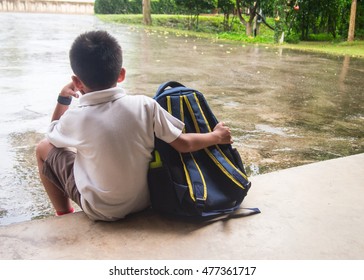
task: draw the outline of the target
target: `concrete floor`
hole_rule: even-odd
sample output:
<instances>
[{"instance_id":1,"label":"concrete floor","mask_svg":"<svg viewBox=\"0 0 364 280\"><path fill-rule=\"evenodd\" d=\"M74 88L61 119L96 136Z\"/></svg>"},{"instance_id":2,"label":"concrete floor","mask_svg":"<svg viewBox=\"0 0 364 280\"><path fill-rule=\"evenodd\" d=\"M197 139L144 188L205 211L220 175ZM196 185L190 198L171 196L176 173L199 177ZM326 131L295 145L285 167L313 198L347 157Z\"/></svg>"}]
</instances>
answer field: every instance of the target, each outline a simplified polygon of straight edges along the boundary
<instances>
[{"instance_id":1,"label":"concrete floor","mask_svg":"<svg viewBox=\"0 0 364 280\"><path fill-rule=\"evenodd\" d=\"M81 212L60 217L54 217L0 227L0 259L108 259L186 259L218 259L285 260L322 259L326 260L341 259L364 259L364 153L348 157L301 166L250 178L253 186L242 207L259 207L262 213L257 215L214 222L205 224L162 217L151 211L135 214L122 221L112 223L92 222Z\"/></svg>"}]
</instances>

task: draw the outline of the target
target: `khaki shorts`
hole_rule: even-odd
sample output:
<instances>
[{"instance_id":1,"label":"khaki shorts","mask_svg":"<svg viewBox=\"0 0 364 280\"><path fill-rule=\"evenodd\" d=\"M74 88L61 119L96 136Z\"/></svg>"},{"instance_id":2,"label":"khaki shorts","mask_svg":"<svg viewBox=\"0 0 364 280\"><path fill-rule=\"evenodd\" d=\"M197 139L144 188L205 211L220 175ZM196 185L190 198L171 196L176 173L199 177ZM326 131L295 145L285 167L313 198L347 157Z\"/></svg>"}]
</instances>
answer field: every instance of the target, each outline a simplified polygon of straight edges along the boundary
<instances>
[{"instance_id":1,"label":"khaki shorts","mask_svg":"<svg viewBox=\"0 0 364 280\"><path fill-rule=\"evenodd\" d=\"M44 163L43 170L43 174L67 197L74 201L78 205L82 208L81 205L80 194L76 186L74 177L74 173L73 168L76 154L74 152L64 148L53 148L49 153L47 158Z\"/></svg>"}]
</instances>

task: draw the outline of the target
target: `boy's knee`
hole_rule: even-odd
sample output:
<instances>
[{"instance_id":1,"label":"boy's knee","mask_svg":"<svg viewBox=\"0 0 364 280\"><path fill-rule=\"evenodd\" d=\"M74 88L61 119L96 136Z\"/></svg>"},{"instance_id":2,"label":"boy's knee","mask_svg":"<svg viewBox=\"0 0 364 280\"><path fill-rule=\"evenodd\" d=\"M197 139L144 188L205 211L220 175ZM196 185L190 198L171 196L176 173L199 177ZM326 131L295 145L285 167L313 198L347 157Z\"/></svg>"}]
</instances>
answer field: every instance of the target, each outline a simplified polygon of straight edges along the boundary
<instances>
[{"instance_id":1,"label":"boy's knee","mask_svg":"<svg viewBox=\"0 0 364 280\"><path fill-rule=\"evenodd\" d=\"M46 139L43 139L37 144L36 149L36 155L37 159L39 159L43 161L47 158L47 156L51 149L53 149L54 146Z\"/></svg>"}]
</instances>

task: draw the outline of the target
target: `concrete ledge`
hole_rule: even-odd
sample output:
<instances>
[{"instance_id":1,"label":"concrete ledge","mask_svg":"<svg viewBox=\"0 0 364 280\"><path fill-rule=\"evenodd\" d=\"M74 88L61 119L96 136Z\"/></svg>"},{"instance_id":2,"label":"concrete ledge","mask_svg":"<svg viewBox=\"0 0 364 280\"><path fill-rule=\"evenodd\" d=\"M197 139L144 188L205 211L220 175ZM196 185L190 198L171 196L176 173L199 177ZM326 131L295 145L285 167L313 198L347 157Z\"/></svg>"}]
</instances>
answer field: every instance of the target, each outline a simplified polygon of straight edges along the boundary
<instances>
[{"instance_id":1,"label":"concrete ledge","mask_svg":"<svg viewBox=\"0 0 364 280\"><path fill-rule=\"evenodd\" d=\"M311 164L262 175L251 178L253 185L242 207L259 207L262 213L257 215L203 224L162 217L151 211L135 214L122 221L113 223L91 222L82 212L74 214L0 227L0 259L164 259L252 259L256 260L285 259L299 260L306 259L364 259L364 153L348 157Z\"/></svg>"}]
</instances>

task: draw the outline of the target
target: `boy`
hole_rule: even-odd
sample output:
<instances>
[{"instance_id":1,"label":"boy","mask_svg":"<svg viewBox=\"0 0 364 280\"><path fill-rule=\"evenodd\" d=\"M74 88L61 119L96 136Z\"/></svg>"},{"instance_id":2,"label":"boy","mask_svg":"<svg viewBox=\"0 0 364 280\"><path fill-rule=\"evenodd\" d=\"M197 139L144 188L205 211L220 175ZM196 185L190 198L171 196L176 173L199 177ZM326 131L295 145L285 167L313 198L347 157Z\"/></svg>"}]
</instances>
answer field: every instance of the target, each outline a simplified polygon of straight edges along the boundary
<instances>
[{"instance_id":1,"label":"boy","mask_svg":"<svg viewBox=\"0 0 364 280\"><path fill-rule=\"evenodd\" d=\"M142 210L149 206L149 195L147 183L147 173L154 145L154 135L166 142L180 152L188 152L198 150L211 145L232 143L230 129L220 122L211 133L200 134L194 133L188 134L182 133L183 123L169 114L150 97L127 95L117 84L124 80L126 71L122 66L122 50L116 39L104 31L91 31L80 35L75 40L70 51L70 62L74 75L71 82L65 86L60 92L46 139L42 140L37 146L36 153L40 177L57 215L61 215L74 212L70 202L70 198L79 205L89 218L96 220L113 221L123 218L128 214ZM68 110L72 97L78 97L80 92L79 107ZM75 148L76 153L67 148Z\"/></svg>"}]
</instances>

